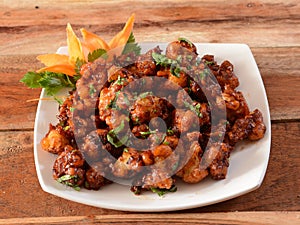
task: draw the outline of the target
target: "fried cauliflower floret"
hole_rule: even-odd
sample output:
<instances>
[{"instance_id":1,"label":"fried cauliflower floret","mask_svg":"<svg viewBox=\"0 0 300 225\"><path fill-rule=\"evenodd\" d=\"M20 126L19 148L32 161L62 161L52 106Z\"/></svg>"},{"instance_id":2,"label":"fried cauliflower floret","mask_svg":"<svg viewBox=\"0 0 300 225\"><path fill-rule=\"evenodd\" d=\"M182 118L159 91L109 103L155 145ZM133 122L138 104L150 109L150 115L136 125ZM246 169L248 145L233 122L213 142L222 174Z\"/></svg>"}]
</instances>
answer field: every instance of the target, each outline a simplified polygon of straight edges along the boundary
<instances>
[{"instance_id":1,"label":"fried cauliflower floret","mask_svg":"<svg viewBox=\"0 0 300 225\"><path fill-rule=\"evenodd\" d=\"M242 92L234 90L227 85L225 85L225 88L222 94L222 97L225 102L226 105L227 115L228 120L231 122L235 121L237 119L242 118L249 114L250 111L249 110L247 102L242 93Z\"/></svg>"},{"instance_id":2,"label":"fried cauliflower floret","mask_svg":"<svg viewBox=\"0 0 300 225\"><path fill-rule=\"evenodd\" d=\"M136 173L140 171L143 165L143 161L141 156L135 149L131 148L126 148L126 149L123 153L114 164L113 167L113 174L118 177L127 178L133 177Z\"/></svg>"},{"instance_id":3,"label":"fried cauliflower floret","mask_svg":"<svg viewBox=\"0 0 300 225\"><path fill-rule=\"evenodd\" d=\"M227 172L229 165L230 150L231 150L230 146L224 143L214 143L207 149L203 157L204 161L204 164L208 165L209 172L212 178L216 180L225 179L227 174Z\"/></svg>"},{"instance_id":4,"label":"fried cauliflower floret","mask_svg":"<svg viewBox=\"0 0 300 225\"><path fill-rule=\"evenodd\" d=\"M49 124L49 131L41 141L41 146L43 150L56 154L57 154L63 151L65 147L65 146L69 144L69 141L62 127L58 125L56 126L51 125L53 124Z\"/></svg>"},{"instance_id":5,"label":"fried cauliflower floret","mask_svg":"<svg viewBox=\"0 0 300 225\"><path fill-rule=\"evenodd\" d=\"M152 169L150 173L146 174L142 179L143 184L142 187L146 189L154 188L167 189L171 189L171 188L174 184L175 180L171 177L167 171L159 169Z\"/></svg>"},{"instance_id":6,"label":"fried cauliflower floret","mask_svg":"<svg viewBox=\"0 0 300 225\"><path fill-rule=\"evenodd\" d=\"M193 126L198 124L195 122L199 119L196 114L196 113L190 110L177 109L173 111L173 126L175 127L182 133L193 130Z\"/></svg>"},{"instance_id":7,"label":"fried cauliflower floret","mask_svg":"<svg viewBox=\"0 0 300 225\"><path fill-rule=\"evenodd\" d=\"M155 96L153 96L149 95L145 97L137 100L133 106L132 110L131 111L131 118L134 124L144 123L149 122L152 118L159 117L165 120L166 119L168 118L170 114L167 102L165 99L159 98Z\"/></svg>"},{"instance_id":8,"label":"fried cauliflower floret","mask_svg":"<svg viewBox=\"0 0 300 225\"><path fill-rule=\"evenodd\" d=\"M80 186L84 183L85 177L85 171L84 167L85 161L83 157L83 156L79 150L73 148L73 147L69 145L67 146L66 146L64 150L58 157L55 161L54 165L53 166L53 178L58 181L72 187Z\"/></svg>"},{"instance_id":9,"label":"fried cauliflower floret","mask_svg":"<svg viewBox=\"0 0 300 225\"><path fill-rule=\"evenodd\" d=\"M174 41L168 44L168 45L166 49L166 56L171 59L175 60L179 57L177 56L182 56L182 62L183 64L187 63L189 65L191 60L195 59L197 56L197 50L195 45L194 44L183 39L182 40ZM189 62L184 62L187 61Z\"/></svg>"},{"instance_id":10,"label":"fried cauliflower floret","mask_svg":"<svg viewBox=\"0 0 300 225\"><path fill-rule=\"evenodd\" d=\"M228 132L228 136L232 145L233 145L239 141L246 139L253 140L258 140L264 137L264 135L266 131L266 127L263 121L263 117L261 112L257 109L251 113L243 118L236 120L230 131Z\"/></svg>"},{"instance_id":11,"label":"fried cauliflower floret","mask_svg":"<svg viewBox=\"0 0 300 225\"><path fill-rule=\"evenodd\" d=\"M234 73L234 68L232 64L228 61L226 60L221 64L218 75L216 77L218 81L218 82L221 86L222 87L226 86L224 85L229 85L230 87L230 88L234 89L239 86L239 81L237 77Z\"/></svg>"},{"instance_id":12,"label":"fried cauliflower floret","mask_svg":"<svg viewBox=\"0 0 300 225\"><path fill-rule=\"evenodd\" d=\"M91 167L87 169L86 174L86 179L84 184L85 188L94 190L98 190L103 186L106 184L110 183L111 182L104 177L105 173L105 167L102 163L98 162L96 162L89 166Z\"/></svg>"},{"instance_id":13,"label":"fried cauliflower floret","mask_svg":"<svg viewBox=\"0 0 300 225\"><path fill-rule=\"evenodd\" d=\"M193 153L186 165L180 170L176 173L177 176L182 178L183 181L187 183L197 183L204 179L208 174L208 173L207 169L202 169L200 166L201 160L202 150L198 142L194 141L191 145L190 147L193 152Z\"/></svg>"}]
</instances>

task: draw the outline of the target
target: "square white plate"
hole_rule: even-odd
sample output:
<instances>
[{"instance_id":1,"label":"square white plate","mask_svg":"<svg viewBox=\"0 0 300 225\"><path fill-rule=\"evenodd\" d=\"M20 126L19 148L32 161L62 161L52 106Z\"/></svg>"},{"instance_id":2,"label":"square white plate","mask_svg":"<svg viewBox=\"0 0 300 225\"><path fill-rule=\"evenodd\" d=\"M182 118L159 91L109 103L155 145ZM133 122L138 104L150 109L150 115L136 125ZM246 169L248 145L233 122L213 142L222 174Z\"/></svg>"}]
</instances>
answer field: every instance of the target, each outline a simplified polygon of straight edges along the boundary
<instances>
[{"instance_id":1,"label":"square white plate","mask_svg":"<svg viewBox=\"0 0 300 225\"><path fill-rule=\"evenodd\" d=\"M249 47L244 44L200 44L195 44L197 48L199 56L206 54L211 54L215 55L215 60L219 63L225 60L229 60L234 66L234 70L239 79L240 83L238 89L242 91L247 101L251 111L257 108L262 112L267 130L264 138L256 142L249 143L247 142L240 143L231 155L229 168L227 178L223 180L217 181L208 178L197 184L186 184L182 182L177 182L178 191L174 193L168 193L164 196L160 198L157 194L150 192L145 192L140 196L136 196L129 191L130 187L117 184L108 185L97 191L82 189L78 191L57 182L52 178L52 167L57 155L42 151L40 144L41 140L48 131L49 123L57 124L56 114L58 113L58 104L54 101L39 101L36 116L34 131L34 152L37 175L41 186L43 190L54 195L73 201L97 207L128 211L136 211L153 212L179 210L203 206L231 199L257 189L262 183L268 163L270 151L271 137L271 131L269 109L268 102L265 90L257 65ZM166 43L142 43L142 53L158 45L165 50ZM62 54L67 54L67 47L60 47L57 53ZM40 97L45 97L44 89Z\"/></svg>"}]
</instances>

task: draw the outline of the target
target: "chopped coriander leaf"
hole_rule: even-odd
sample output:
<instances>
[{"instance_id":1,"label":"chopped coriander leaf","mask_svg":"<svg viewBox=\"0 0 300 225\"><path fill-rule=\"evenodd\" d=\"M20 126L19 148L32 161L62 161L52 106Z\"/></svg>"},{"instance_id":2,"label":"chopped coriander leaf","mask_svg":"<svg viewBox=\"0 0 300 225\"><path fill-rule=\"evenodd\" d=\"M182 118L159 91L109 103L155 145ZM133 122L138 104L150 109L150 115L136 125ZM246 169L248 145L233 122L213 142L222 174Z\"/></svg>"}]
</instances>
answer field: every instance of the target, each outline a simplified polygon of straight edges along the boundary
<instances>
[{"instance_id":1,"label":"chopped coriander leaf","mask_svg":"<svg viewBox=\"0 0 300 225\"><path fill-rule=\"evenodd\" d=\"M128 79L121 77L119 74L117 81L113 84L123 85L124 85L124 84L127 80Z\"/></svg>"},{"instance_id":2,"label":"chopped coriander leaf","mask_svg":"<svg viewBox=\"0 0 300 225\"><path fill-rule=\"evenodd\" d=\"M195 112L198 117L201 118L202 118L203 115L202 114L200 110L201 109L201 105L199 104L198 104L194 106L191 104L187 102L184 102L185 107L189 108L191 111Z\"/></svg>"},{"instance_id":3,"label":"chopped coriander leaf","mask_svg":"<svg viewBox=\"0 0 300 225\"><path fill-rule=\"evenodd\" d=\"M174 130L173 132L172 128L168 128L170 129L167 129L167 134L170 136L174 135Z\"/></svg>"},{"instance_id":4,"label":"chopped coriander leaf","mask_svg":"<svg viewBox=\"0 0 300 225\"><path fill-rule=\"evenodd\" d=\"M88 62L93 62L97 59L101 57L105 59L107 59L107 57L108 57L106 53L107 53L106 50L102 49L97 49L95 50L91 53L88 54Z\"/></svg>"},{"instance_id":5,"label":"chopped coriander leaf","mask_svg":"<svg viewBox=\"0 0 300 225\"><path fill-rule=\"evenodd\" d=\"M141 93L138 97L141 99L146 97L149 96L153 95L153 92L145 92Z\"/></svg>"},{"instance_id":6,"label":"chopped coriander leaf","mask_svg":"<svg viewBox=\"0 0 300 225\"><path fill-rule=\"evenodd\" d=\"M65 126L63 129L66 131L70 129L70 126Z\"/></svg>"},{"instance_id":7,"label":"chopped coriander leaf","mask_svg":"<svg viewBox=\"0 0 300 225\"><path fill-rule=\"evenodd\" d=\"M73 188L74 190L79 191L80 189L80 187L76 184L73 183L69 180L73 180L76 183L78 180L78 175L71 175L68 174L64 175L57 179L57 182L64 184Z\"/></svg>"},{"instance_id":8,"label":"chopped coriander leaf","mask_svg":"<svg viewBox=\"0 0 300 225\"><path fill-rule=\"evenodd\" d=\"M149 131L141 132L139 133L143 136L152 134L156 134L156 130L151 131L150 129Z\"/></svg>"},{"instance_id":9,"label":"chopped coriander leaf","mask_svg":"<svg viewBox=\"0 0 300 225\"><path fill-rule=\"evenodd\" d=\"M109 131L107 135L107 140L117 148L120 147L126 143L128 139L128 137L127 135L123 137L119 140L117 137L117 133L118 135L124 128L125 126L124 121L123 119L119 126Z\"/></svg>"},{"instance_id":10,"label":"chopped coriander leaf","mask_svg":"<svg viewBox=\"0 0 300 225\"><path fill-rule=\"evenodd\" d=\"M89 88L89 95L92 97L97 91L92 83L91 85L90 83Z\"/></svg>"},{"instance_id":11,"label":"chopped coriander leaf","mask_svg":"<svg viewBox=\"0 0 300 225\"><path fill-rule=\"evenodd\" d=\"M120 91L118 91L117 93L116 91L115 98L110 101L110 102L106 107L108 110L109 108L119 110L119 108L117 104L116 105L118 97L120 93Z\"/></svg>"},{"instance_id":12,"label":"chopped coriander leaf","mask_svg":"<svg viewBox=\"0 0 300 225\"><path fill-rule=\"evenodd\" d=\"M117 148L123 146L125 143L126 145L127 139L128 141L128 136L125 136L119 140L115 136L111 134L107 134L107 138L108 142L109 142Z\"/></svg>"},{"instance_id":13,"label":"chopped coriander leaf","mask_svg":"<svg viewBox=\"0 0 300 225\"><path fill-rule=\"evenodd\" d=\"M181 63L182 61L182 55L179 55L176 60L177 62Z\"/></svg>"},{"instance_id":14,"label":"chopped coriander leaf","mask_svg":"<svg viewBox=\"0 0 300 225\"><path fill-rule=\"evenodd\" d=\"M126 105L128 106L132 105L131 104L129 100L128 95L125 93L123 93L124 99L123 99ZM127 118L128 120L129 122L129 118Z\"/></svg>"},{"instance_id":15,"label":"chopped coriander leaf","mask_svg":"<svg viewBox=\"0 0 300 225\"><path fill-rule=\"evenodd\" d=\"M175 172L177 169L179 165L179 161L176 161L172 167L172 172ZM175 186L174 185L174 187L175 187Z\"/></svg>"},{"instance_id":16,"label":"chopped coriander leaf","mask_svg":"<svg viewBox=\"0 0 300 225\"><path fill-rule=\"evenodd\" d=\"M73 108L72 106L70 109L70 113L71 111L73 113L75 110L74 106Z\"/></svg>"},{"instance_id":17,"label":"chopped coriander leaf","mask_svg":"<svg viewBox=\"0 0 300 225\"><path fill-rule=\"evenodd\" d=\"M187 39L182 37L177 39L179 40L178 41L187 43L190 47L193 47L193 43Z\"/></svg>"},{"instance_id":18,"label":"chopped coriander leaf","mask_svg":"<svg viewBox=\"0 0 300 225\"><path fill-rule=\"evenodd\" d=\"M64 175L58 178L57 180L59 183L63 183L64 182L72 179L76 179L77 177L77 175L71 175L68 174Z\"/></svg>"},{"instance_id":19,"label":"chopped coriander leaf","mask_svg":"<svg viewBox=\"0 0 300 225\"><path fill-rule=\"evenodd\" d=\"M175 60L171 59L166 56L165 55L154 52L152 54L152 58L155 60L156 64L156 65L160 65L166 67L173 65L171 64L175 64L179 63Z\"/></svg>"},{"instance_id":20,"label":"chopped coriander leaf","mask_svg":"<svg viewBox=\"0 0 300 225\"><path fill-rule=\"evenodd\" d=\"M112 131L116 134L120 133L124 128L125 126L124 120L123 119L119 126L110 131L111 132Z\"/></svg>"},{"instance_id":21,"label":"chopped coriander leaf","mask_svg":"<svg viewBox=\"0 0 300 225\"><path fill-rule=\"evenodd\" d=\"M200 79L203 80L206 76L210 75L210 70L207 68L205 68L199 75Z\"/></svg>"},{"instance_id":22,"label":"chopped coriander leaf","mask_svg":"<svg viewBox=\"0 0 300 225\"><path fill-rule=\"evenodd\" d=\"M80 187L78 185L74 185L76 186L73 186L73 189L77 191L80 191Z\"/></svg>"},{"instance_id":23,"label":"chopped coriander leaf","mask_svg":"<svg viewBox=\"0 0 300 225\"><path fill-rule=\"evenodd\" d=\"M193 58L193 56L191 55L187 55L186 58L191 61Z\"/></svg>"},{"instance_id":24,"label":"chopped coriander leaf","mask_svg":"<svg viewBox=\"0 0 300 225\"><path fill-rule=\"evenodd\" d=\"M170 67L170 70L171 74L177 77L181 77L180 76L181 69L178 61L176 60L171 59L166 56L165 55L154 52L152 53L152 57L156 63L156 65L160 65L164 67ZM176 58L179 60L181 60L181 58L179 57Z\"/></svg>"},{"instance_id":25,"label":"chopped coriander leaf","mask_svg":"<svg viewBox=\"0 0 300 225\"><path fill-rule=\"evenodd\" d=\"M160 197L162 196L169 192L175 192L177 191L177 187L175 185L170 188L172 189L168 189L154 188L150 188L150 189L153 193L157 193L159 197L160 195Z\"/></svg>"},{"instance_id":26,"label":"chopped coriander leaf","mask_svg":"<svg viewBox=\"0 0 300 225\"><path fill-rule=\"evenodd\" d=\"M179 78L180 77L181 69L182 68L178 67L172 68L171 66L171 74Z\"/></svg>"},{"instance_id":27,"label":"chopped coriander leaf","mask_svg":"<svg viewBox=\"0 0 300 225\"><path fill-rule=\"evenodd\" d=\"M211 65L215 63L214 61L205 61L206 66L207 65Z\"/></svg>"}]
</instances>

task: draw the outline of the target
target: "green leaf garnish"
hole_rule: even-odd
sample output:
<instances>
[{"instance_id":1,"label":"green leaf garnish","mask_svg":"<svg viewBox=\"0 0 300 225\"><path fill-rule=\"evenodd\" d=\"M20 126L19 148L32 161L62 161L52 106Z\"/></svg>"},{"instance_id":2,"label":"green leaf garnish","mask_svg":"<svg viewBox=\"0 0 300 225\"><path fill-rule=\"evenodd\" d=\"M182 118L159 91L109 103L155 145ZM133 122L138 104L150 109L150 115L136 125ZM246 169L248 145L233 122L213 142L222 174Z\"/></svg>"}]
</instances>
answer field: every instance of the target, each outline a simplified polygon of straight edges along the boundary
<instances>
[{"instance_id":1,"label":"green leaf garnish","mask_svg":"<svg viewBox=\"0 0 300 225\"><path fill-rule=\"evenodd\" d=\"M80 189L80 188L77 184L73 184L70 180L72 180L76 183L78 180L78 175L71 175L67 174L65 175L64 175L58 178L57 181L58 182L64 184L73 188L74 190L79 191Z\"/></svg>"},{"instance_id":2,"label":"green leaf garnish","mask_svg":"<svg viewBox=\"0 0 300 225\"><path fill-rule=\"evenodd\" d=\"M92 83L91 85L90 83L89 88L89 95L92 97L97 91Z\"/></svg>"},{"instance_id":3,"label":"green leaf garnish","mask_svg":"<svg viewBox=\"0 0 300 225\"><path fill-rule=\"evenodd\" d=\"M46 92L47 95L51 96L55 96L61 89L66 87L75 89L74 88L76 87L76 83L80 76L76 76L70 77L67 75L61 73L57 73L45 71L40 73L39 73L31 71L27 73L26 73L22 79L19 81L31 88L44 88Z\"/></svg>"},{"instance_id":4,"label":"green leaf garnish","mask_svg":"<svg viewBox=\"0 0 300 225\"><path fill-rule=\"evenodd\" d=\"M187 43L190 47L193 47L193 43L187 39L182 37L177 39L179 40L178 41Z\"/></svg>"},{"instance_id":5,"label":"green leaf garnish","mask_svg":"<svg viewBox=\"0 0 300 225\"><path fill-rule=\"evenodd\" d=\"M160 195L160 197L164 195L169 192L175 192L177 191L177 187L174 185L169 189L154 188L150 188L150 190L154 193L158 194L159 197Z\"/></svg>"},{"instance_id":6,"label":"green leaf garnish","mask_svg":"<svg viewBox=\"0 0 300 225\"><path fill-rule=\"evenodd\" d=\"M125 124L123 119L119 126L113 129L108 132L107 137L108 142L109 142L117 148L120 147L126 143L128 139L128 137L127 135L122 137L121 139L118 139L117 134L118 134L124 129L125 125Z\"/></svg>"},{"instance_id":7,"label":"green leaf garnish","mask_svg":"<svg viewBox=\"0 0 300 225\"><path fill-rule=\"evenodd\" d=\"M91 53L88 54L88 62L93 62L97 59L101 57L105 59L107 59L107 57L108 57L106 53L107 53L106 50L102 49L97 49L95 50Z\"/></svg>"},{"instance_id":8,"label":"green leaf garnish","mask_svg":"<svg viewBox=\"0 0 300 225\"><path fill-rule=\"evenodd\" d=\"M152 96L153 94L153 92L149 91L151 92L144 92L139 95L138 98L142 99L148 96Z\"/></svg>"},{"instance_id":9,"label":"green leaf garnish","mask_svg":"<svg viewBox=\"0 0 300 225\"><path fill-rule=\"evenodd\" d=\"M135 38L133 34L134 33L131 33L126 44L122 53L122 54L126 54L132 52L133 52L137 55L140 55L141 49L142 48L138 45L139 44L135 42Z\"/></svg>"},{"instance_id":10,"label":"green leaf garnish","mask_svg":"<svg viewBox=\"0 0 300 225\"><path fill-rule=\"evenodd\" d=\"M156 63L156 65L159 65L165 67L169 67L170 69L171 74L177 77L180 77L180 73L182 70L180 66L178 61L169 58L165 55L154 52L152 53L152 57ZM181 61L181 59L180 57L176 58Z\"/></svg>"},{"instance_id":11,"label":"green leaf garnish","mask_svg":"<svg viewBox=\"0 0 300 225\"><path fill-rule=\"evenodd\" d=\"M115 98L110 101L110 102L106 107L106 109L110 109L108 108L119 110L119 108L117 104L116 105L118 97L120 93L120 91L118 91L117 93L116 91Z\"/></svg>"},{"instance_id":12,"label":"green leaf garnish","mask_svg":"<svg viewBox=\"0 0 300 225\"><path fill-rule=\"evenodd\" d=\"M151 130L147 131L143 132L143 131L139 133L143 136L144 136L152 134L156 134L156 130Z\"/></svg>"},{"instance_id":13,"label":"green leaf garnish","mask_svg":"<svg viewBox=\"0 0 300 225\"><path fill-rule=\"evenodd\" d=\"M198 117L201 118L202 118L203 115L202 114L200 110L201 109L201 105L199 104L198 104L194 106L191 104L187 102L184 102L185 107L189 108L191 111L195 112Z\"/></svg>"}]
</instances>

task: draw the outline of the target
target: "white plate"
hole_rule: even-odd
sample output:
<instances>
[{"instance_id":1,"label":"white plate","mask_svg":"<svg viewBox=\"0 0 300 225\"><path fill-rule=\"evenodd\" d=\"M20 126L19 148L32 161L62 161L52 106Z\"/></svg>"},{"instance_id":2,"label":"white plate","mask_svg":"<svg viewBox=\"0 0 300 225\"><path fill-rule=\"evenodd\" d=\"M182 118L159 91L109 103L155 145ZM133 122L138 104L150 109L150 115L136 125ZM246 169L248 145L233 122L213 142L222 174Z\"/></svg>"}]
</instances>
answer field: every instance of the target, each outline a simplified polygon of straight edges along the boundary
<instances>
[{"instance_id":1,"label":"white plate","mask_svg":"<svg viewBox=\"0 0 300 225\"><path fill-rule=\"evenodd\" d=\"M130 192L129 187L116 184L107 185L98 191L87 190L83 188L79 191L73 189L57 182L52 178L52 168L56 155L43 151L40 146L40 142L48 130L49 123L56 124L57 120L56 117L58 106L55 101L40 101L38 105L36 116L34 132L34 151L36 168L39 181L43 190L54 195L73 201L97 207L128 211L139 211L150 212L178 210L199 207L231 199L257 189L262 183L266 170L269 158L271 139L271 131L269 110L267 98L264 86L257 65L249 47L244 44L196 44L200 56L207 54L214 54L219 64L226 59L232 62L236 74L240 81L240 85L237 89L242 90L251 110L258 108L262 112L267 130L264 138L256 142L248 143L241 143L232 154L230 160L230 165L226 179L217 181L208 178L197 184L188 184L177 182L178 191L174 193L169 193L160 198L157 194L150 192L144 193L140 196L136 196ZM162 43L147 43L141 44L143 52L158 45L163 49L166 45ZM67 54L67 47L58 48L58 53L63 54ZM41 91L41 98L45 97L44 91Z\"/></svg>"}]
</instances>

